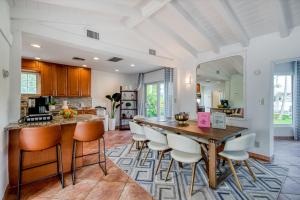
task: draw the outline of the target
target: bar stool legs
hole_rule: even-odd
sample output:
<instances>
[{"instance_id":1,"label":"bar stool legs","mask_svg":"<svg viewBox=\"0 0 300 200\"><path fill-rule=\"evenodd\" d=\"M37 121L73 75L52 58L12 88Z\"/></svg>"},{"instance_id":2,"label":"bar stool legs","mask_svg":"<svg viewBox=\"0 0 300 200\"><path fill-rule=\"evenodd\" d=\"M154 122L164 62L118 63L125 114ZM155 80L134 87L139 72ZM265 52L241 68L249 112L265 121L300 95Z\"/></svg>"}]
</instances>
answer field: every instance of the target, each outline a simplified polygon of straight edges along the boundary
<instances>
[{"instance_id":1,"label":"bar stool legs","mask_svg":"<svg viewBox=\"0 0 300 200\"><path fill-rule=\"evenodd\" d=\"M76 163L76 158L80 158L91 155L98 154L98 162L84 165L80 166L83 167L95 164L99 164L99 166L103 172L106 177L107 173L106 162L106 157L105 150L106 152L105 142L104 138L99 138L98 141L98 151L95 153L85 154L87 155L76 156L76 152L77 140L74 139L73 142L72 159L71 165L72 173L72 181L73 185L75 185L76 179L76 168L77 170ZM101 139L103 139L104 158L104 161L101 161L101 151L100 147L101 143ZM104 163L104 169L101 164L101 163Z\"/></svg>"},{"instance_id":2,"label":"bar stool legs","mask_svg":"<svg viewBox=\"0 0 300 200\"><path fill-rule=\"evenodd\" d=\"M21 195L21 191L22 177L22 170L23 156L23 152L24 151L20 150L19 159L19 163L18 178L18 184L17 195L17 199L19 200Z\"/></svg>"},{"instance_id":3,"label":"bar stool legs","mask_svg":"<svg viewBox=\"0 0 300 200\"><path fill-rule=\"evenodd\" d=\"M23 164L24 152L23 150L20 150L19 159L18 178L17 195L17 199L19 200L21 196L22 182L22 171L23 171L34 168L49 164L57 162L57 175L59 178L63 189L64 187L64 176L63 172L62 153L62 149L61 144L58 144L55 146L56 150L56 161L54 161L40 165L32 167L27 168L23 168Z\"/></svg>"}]
</instances>

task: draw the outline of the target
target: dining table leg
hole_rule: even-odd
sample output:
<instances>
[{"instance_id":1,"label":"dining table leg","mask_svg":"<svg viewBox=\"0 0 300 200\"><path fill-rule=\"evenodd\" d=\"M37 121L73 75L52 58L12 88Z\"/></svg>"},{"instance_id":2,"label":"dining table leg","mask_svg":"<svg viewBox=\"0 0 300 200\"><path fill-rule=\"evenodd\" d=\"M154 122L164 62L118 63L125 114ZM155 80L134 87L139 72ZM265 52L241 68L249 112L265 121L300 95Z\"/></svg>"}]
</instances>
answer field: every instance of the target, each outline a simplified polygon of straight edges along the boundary
<instances>
[{"instance_id":1,"label":"dining table leg","mask_svg":"<svg viewBox=\"0 0 300 200\"><path fill-rule=\"evenodd\" d=\"M209 179L209 187L214 188L216 188L217 184L216 173L216 157L217 159L216 152L216 144L214 140L209 140L209 143L208 148L209 146L208 152L209 168L208 172L209 171L208 177Z\"/></svg>"}]
</instances>

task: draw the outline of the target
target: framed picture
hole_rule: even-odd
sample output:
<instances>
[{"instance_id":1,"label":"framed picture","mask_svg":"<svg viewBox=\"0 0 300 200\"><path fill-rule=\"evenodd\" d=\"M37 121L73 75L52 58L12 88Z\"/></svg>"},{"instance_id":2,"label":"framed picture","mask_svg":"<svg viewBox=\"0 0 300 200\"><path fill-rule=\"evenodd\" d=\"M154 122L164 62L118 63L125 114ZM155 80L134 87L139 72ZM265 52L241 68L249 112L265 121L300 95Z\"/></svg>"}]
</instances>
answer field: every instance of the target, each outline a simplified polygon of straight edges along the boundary
<instances>
[{"instance_id":1,"label":"framed picture","mask_svg":"<svg viewBox=\"0 0 300 200\"><path fill-rule=\"evenodd\" d=\"M224 113L219 112L216 112L212 113L212 126L213 128L226 129L226 114Z\"/></svg>"},{"instance_id":2,"label":"framed picture","mask_svg":"<svg viewBox=\"0 0 300 200\"><path fill-rule=\"evenodd\" d=\"M210 127L210 113L208 112L198 112L198 127Z\"/></svg>"}]
</instances>

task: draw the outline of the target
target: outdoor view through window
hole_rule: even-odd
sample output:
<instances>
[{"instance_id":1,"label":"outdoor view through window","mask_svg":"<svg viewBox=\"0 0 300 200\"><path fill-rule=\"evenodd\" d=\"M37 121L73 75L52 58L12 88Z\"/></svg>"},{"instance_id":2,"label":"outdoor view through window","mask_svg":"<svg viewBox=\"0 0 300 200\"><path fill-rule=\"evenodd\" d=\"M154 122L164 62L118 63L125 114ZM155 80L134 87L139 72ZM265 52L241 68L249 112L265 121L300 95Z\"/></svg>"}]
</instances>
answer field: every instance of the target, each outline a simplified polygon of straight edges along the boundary
<instances>
[{"instance_id":1,"label":"outdoor view through window","mask_svg":"<svg viewBox=\"0 0 300 200\"><path fill-rule=\"evenodd\" d=\"M38 78L36 73L22 72L21 77L21 93L24 94L37 94L37 80Z\"/></svg>"},{"instance_id":2,"label":"outdoor view through window","mask_svg":"<svg viewBox=\"0 0 300 200\"><path fill-rule=\"evenodd\" d=\"M293 121L292 118L293 104L292 106L293 101L292 88L292 84L293 76L291 75L274 75L274 106L273 123L276 124L287 125L291 125Z\"/></svg>"}]
</instances>

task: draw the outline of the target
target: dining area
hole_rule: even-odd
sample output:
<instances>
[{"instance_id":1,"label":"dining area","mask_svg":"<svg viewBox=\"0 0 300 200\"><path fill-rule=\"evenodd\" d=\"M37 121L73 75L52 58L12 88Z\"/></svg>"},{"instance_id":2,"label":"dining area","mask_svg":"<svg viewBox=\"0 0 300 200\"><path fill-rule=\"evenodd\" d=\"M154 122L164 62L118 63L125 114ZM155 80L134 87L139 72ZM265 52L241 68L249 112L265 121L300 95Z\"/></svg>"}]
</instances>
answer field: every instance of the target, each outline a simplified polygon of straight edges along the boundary
<instances>
[{"instance_id":1,"label":"dining area","mask_svg":"<svg viewBox=\"0 0 300 200\"><path fill-rule=\"evenodd\" d=\"M162 158L170 151L171 159L168 167L165 182L167 180L174 161L179 163L179 167L183 169L183 163L188 163L192 165L191 183L190 184L189 194L193 195L193 189L196 173L196 167L198 163L202 162L205 167L206 176L208 177L208 186L213 189L216 189L221 182L229 175L228 171L221 173L220 165L224 166L226 161L235 178L235 182L239 190L242 191L242 186L236 174L235 167L241 165L241 162L244 162L255 182L255 176L248 163L249 155L247 151L254 145L255 133L247 133L247 128L229 126L225 129L207 128L199 128L196 121L188 121L186 125L183 126L179 124L173 119L150 119L136 118L134 122L130 122L130 127L133 134L133 142L129 151L129 153L135 142L139 152L136 157L144 164L150 151L156 151L160 154L158 164L155 171L155 176L159 170ZM147 154L143 157L141 157L143 150L148 148Z\"/></svg>"}]
</instances>

